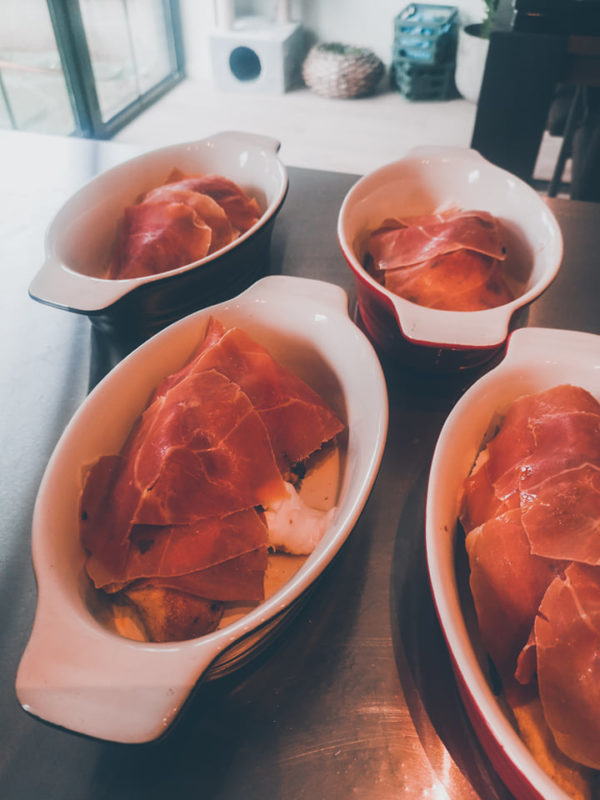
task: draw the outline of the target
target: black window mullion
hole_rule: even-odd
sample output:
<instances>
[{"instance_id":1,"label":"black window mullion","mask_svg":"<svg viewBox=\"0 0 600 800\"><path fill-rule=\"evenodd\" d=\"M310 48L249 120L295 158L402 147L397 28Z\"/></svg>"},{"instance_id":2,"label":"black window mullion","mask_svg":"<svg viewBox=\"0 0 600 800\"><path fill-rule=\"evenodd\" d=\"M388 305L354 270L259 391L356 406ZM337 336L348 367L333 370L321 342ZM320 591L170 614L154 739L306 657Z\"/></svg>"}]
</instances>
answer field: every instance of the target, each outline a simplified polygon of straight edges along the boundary
<instances>
[{"instance_id":1,"label":"black window mullion","mask_svg":"<svg viewBox=\"0 0 600 800\"><path fill-rule=\"evenodd\" d=\"M163 10L166 26L166 30L170 32L168 39L169 53L172 73L179 78L183 77L184 71L184 58L182 29L179 4L178 0L162 0Z\"/></svg>"},{"instance_id":2,"label":"black window mullion","mask_svg":"<svg viewBox=\"0 0 600 800\"><path fill-rule=\"evenodd\" d=\"M99 138L109 138L141 112L168 91L184 77L184 62L181 23L178 0L162 0L170 68L170 74L149 89L105 122L102 117L93 69L80 7L79 0L46 0L66 81L75 122L75 135ZM132 58L139 86L138 66L132 49ZM126 0L122 0L126 11L127 24L130 24ZM129 43L132 48L131 31L128 26Z\"/></svg>"},{"instance_id":3,"label":"black window mullion","mask_svg":"<svg viewBox=\"0 0 600 800\"><path fill-rule=\"evenodd\" d=\"M116 114L109 120L105 123L102 123L101 127L96 134L98 138L110 138L158 99L169 91L181 79L170 76L146 92L146 93Z\"/></svg>"},{"instance_id":4,"label":"black window mullion","mask_svg":"<svg viewBox=\"0 0 600 800\"><path fill-rule=\"evenodd\" d=\"M93 136L101 123L101 118L93 71L78 0L46 0L67 84L76 126L76 133L85 136Z\"/></svg>"}]
</instances>

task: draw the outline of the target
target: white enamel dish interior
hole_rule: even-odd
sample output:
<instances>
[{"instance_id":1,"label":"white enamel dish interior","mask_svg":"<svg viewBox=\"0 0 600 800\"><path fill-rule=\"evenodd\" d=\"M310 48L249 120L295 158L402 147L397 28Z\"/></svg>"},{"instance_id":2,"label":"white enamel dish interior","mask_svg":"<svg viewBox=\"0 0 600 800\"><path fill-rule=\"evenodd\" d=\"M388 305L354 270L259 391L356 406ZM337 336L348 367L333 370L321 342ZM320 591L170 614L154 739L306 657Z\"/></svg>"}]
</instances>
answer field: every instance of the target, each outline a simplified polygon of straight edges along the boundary
<instances>
[{"instance_id":1,"label":"white enamel dish interior","mask_svg":"<svg viewBox=\"0 0 600 800\"><path fill-rule=\"evenodd\" d=\"M505 359L472 386L457 403L442 428L433 457L428 487L426 511L426 547L428 568L435 605L468 710L484 745L501 776L519 797L566 800L566 796L539 766L511 724L501 703L493 694L480 658L481 651L477 631L466 622L459 595L466 587L458 587L455 558L458 506L462 482L470 471L483 442L511 403L520 396L567 383L583 387L600 400L600 337L586 333L561 330L528 328L517 330L510 335Z\"/></svg>"},{"instance_id":2,"label":"white enamel dish interior","mask_svg":"<svg viewBox=\"0 0 600 800\"><path fill-rule=\"evenodd\" d=\"M32 532L32 554L38 586L38 603L32 632L19 667L16 684L19 701L32 714L63 727L95 737L124 742L140 742L155 739L167 729L197 681L221 654L227 660L230 648L269 633L277 617L283 615L324 570L349 535L367 499L378 470L386 438L388 414L386 386L381 367L370 343L348 317L347 296L341 288L320 281L280 276L265 277L233 300L196 312L157 334L115 367L85 400L59 441L44 474L35 505ZM118 452L159 379L183 365L198 344L211 314L228 326L240 326L323 396L348 426L340 444L342 466L337 508L329 529L297 573L270 598L230 625L198 639L166 644L143 643L124 638L103 626L91 612L85 597L89 592L78 531L78 507L82 467L105 453Z\"/></svg>"}]
</instances>

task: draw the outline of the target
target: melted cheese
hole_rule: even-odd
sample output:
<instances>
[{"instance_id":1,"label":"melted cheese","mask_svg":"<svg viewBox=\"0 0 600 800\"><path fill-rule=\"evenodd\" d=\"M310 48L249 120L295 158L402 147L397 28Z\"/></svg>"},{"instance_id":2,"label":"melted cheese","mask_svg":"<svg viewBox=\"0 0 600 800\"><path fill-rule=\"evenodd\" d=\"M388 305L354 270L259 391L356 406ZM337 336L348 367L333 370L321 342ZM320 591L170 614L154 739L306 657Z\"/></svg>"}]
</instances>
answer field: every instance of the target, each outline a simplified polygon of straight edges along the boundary
<instances>
[{"instance_id":1,"label":"melted cheese","mask_svg":"<svg viewBox=\"0 0 600 800\"><path fill-rule=\"evenodd\" d=\"M269 509L265 510L265 515L269 538L269 544L273 549L292 554L308 554L312 552L331 523L335 508L324 511L308 506L290 483L286 483L286 497Z\"/></svg>"}]
</instances>

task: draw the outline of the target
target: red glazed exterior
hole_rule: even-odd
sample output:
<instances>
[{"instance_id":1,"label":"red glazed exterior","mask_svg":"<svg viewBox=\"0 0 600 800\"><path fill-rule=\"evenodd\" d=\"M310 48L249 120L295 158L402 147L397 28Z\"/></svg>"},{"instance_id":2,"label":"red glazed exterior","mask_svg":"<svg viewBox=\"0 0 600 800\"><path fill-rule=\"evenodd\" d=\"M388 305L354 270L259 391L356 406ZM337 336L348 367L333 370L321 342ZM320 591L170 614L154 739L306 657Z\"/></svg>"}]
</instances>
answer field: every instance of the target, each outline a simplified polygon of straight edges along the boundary
<instances>
[{"instance_id":1,"label":"red glazed exterior","mask_svg":"<svg viewBox=\"0 0 600 800\"><path fill-rule=\"evenodd\" d=\"M442 342L434 344L412 340L405 335L392 303L385 293L376 290L350 260L346 258L346 262L355 275L358 311L357 320L369 337L381 356L403 365L424 370L451 372L478 367L486 363L503 349L504 341L492 347L470 347L450 346ZM511 321L511 327L516 326L517 320L523 320L524 313L516 312Z\"/></svg>"}]
</instances>

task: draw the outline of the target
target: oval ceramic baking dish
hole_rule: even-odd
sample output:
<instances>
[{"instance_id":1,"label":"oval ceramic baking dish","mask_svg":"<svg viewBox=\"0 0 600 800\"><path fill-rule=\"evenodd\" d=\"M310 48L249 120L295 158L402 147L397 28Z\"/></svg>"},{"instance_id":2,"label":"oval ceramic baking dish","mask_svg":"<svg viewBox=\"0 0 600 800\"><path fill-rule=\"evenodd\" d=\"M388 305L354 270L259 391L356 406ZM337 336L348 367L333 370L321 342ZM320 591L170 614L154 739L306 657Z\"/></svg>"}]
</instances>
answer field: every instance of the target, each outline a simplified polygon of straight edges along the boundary
<instances>
[{"instance_id":1,"label":"oval ceramic baking dish","mask_svg":"<svg viewBox=\"0 0 600 800\"><path fill-rule=\"evenodd\" d=\"M19 668L16 684L18 698L25 709L40 718L88 735L123 742L143 742L157 737L169 727L197 680L230 671L271 636L344 544L364 506L377 473L386 438L388 413L385 379L372 346L347 315L347 296L341 288L320 281L280 276L265 277L233 300L196 312L154 336L113 369L83 403L62 436L47 466L35 505L32 533L32 550L39 595L33 629ZM159 379L183 365L197 344L211 315L227 326L241 327L319 393L347 425L340 447L342 465L335 515L319 544L292 578L263 603L222 629L190 641L156 644L129 640L108 629L94 616L85 597L90 585L83 570L84 554L77 529L82 467L105 453L118 452Z\"/></svg>"}]
</instances>

